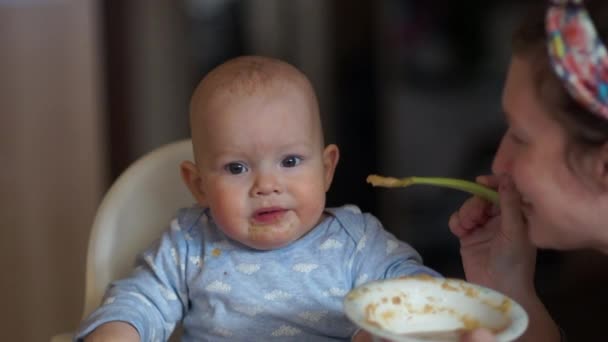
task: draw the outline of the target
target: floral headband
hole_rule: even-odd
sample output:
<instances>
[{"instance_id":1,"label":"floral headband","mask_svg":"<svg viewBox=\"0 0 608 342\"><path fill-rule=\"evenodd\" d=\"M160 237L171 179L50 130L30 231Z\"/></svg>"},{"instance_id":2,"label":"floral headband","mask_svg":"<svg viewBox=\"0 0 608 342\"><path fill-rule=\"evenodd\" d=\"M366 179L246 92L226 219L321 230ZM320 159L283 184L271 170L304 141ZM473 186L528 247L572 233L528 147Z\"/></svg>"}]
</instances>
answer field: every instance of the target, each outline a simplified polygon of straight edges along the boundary
<instances>
[{"instance_id":1,"label":"floral headband","mask_svg":"<svg viewBox=\"0 0 608 342\"><path fill-rule=\"evenodd\" d=\"M547 14L546 23L549 53L553 68L565 85L571 95L589 110L601 117L608 120L608 52L601 41L590 17L581 0L552 0Z\"/></svg>"}]
</instances>

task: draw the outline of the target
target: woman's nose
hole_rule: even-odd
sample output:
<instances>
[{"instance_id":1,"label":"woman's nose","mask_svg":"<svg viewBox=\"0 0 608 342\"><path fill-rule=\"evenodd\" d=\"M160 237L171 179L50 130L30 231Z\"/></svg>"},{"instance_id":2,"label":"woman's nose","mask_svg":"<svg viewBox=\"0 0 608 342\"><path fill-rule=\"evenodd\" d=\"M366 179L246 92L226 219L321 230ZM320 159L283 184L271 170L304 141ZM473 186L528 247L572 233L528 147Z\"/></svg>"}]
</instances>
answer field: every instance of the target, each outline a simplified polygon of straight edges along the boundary
<instances>
[{"instance_id":1,"label":"woman's nose","mask_svg":"<svg viewBox=\"0 0 608 342\"><path fill-rule=\"evenodd\" d=\"M279 194L282 192L282 188L279 177L273 172L261 172L256 175L255 181L252 188L252 196L263 196L273 194Z\"/></svg>"}]
</instances>

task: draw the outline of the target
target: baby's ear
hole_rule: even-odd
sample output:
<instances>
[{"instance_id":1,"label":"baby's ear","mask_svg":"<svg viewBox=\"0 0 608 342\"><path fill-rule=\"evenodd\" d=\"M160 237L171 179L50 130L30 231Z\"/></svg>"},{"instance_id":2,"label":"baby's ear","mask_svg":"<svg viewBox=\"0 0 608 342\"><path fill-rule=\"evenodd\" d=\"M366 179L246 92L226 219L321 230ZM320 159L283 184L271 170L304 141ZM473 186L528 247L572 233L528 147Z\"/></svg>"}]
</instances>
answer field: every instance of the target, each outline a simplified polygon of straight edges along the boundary
<instances>
[{"instance_id":1,"label":"baby's ear","mask_svg":"<svg viewBox=\"0 0 608 342\"><path fill-rule=\"evenodd\" d=\"M200 175L199 171L196 165L190 161L183 161L180 165L181 177L185 184L188 188L199 205L206 206L206 198L203 189L202 179Z\"/></svg>"},{"instance_id":2,"label":"baby's ear","mask_svg":"<svg viewBox=\"0 0 608 342\"><path fill-rule=\"evenodd\" d=\"M339 150L336 144L331 144L326 146L323 152L324 175L325 187L325 191L328 191L331 185L337 164L339 160Z\"/></svg>"}]
</instances>

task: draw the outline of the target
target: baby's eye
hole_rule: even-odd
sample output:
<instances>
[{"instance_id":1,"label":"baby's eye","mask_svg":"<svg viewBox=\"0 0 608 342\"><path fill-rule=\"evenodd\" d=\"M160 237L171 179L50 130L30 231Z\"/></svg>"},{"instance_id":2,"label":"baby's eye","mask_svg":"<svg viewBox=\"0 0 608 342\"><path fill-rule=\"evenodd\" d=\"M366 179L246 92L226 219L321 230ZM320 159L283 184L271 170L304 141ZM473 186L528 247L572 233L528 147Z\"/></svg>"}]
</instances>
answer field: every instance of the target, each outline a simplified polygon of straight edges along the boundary
<instances>
[{"instance_id":1,"label":"baby's eye","mask_svg":"<svg viewBox=\"0 0 608 342\"><path fill-rule=\"evenodd\" d=\"M231 162L224 166L224 169L231 174L236 175L236 174L240 174L248 171L248 169L246 165L240 162Z\"/></svg>"},{"instance_id":2,"label":"baby's eye","mask_svg":"<svg viewBox=\"0 0 608 342\"><path fill-rule=\"evenodd\" d=\"M282 160L281 164L283 167L287 167L289 168L294 167L300 164L302 160L302 158L298 156L289 156Z\"/></svg>"}]
</instances>

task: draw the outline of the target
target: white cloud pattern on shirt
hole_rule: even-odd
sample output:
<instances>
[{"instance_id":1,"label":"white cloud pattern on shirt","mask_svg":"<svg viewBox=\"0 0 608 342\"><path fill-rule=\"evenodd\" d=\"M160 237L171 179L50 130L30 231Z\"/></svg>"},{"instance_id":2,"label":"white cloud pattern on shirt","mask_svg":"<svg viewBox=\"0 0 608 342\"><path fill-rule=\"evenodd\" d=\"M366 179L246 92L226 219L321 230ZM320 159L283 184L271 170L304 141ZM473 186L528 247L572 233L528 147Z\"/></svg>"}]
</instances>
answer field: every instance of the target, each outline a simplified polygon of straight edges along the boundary
<instances>
[{"instance_id":1,"label":"white cloud pattern on shirt","mask_svg":"<svg viewBox=\"0 0 608 342\"><path fill-rule=\"evenodd\" d=\"M270 334L274 337L289 336L295 336L300 334L301 330L292 326L284 325L283 325L278 329L274 331Z\"/></svg>"},{"instance_id":2,"label":"white cloud pattern on shirt","mask_svg":"<svg viewBox=\"0 0 608 342\"><path fill-rule=\"evenodd\" d=\"M212 284L207 285L206 290L211 292L222 293L228 293L232 290L230 285L217 280L210 283Z\"/></svg>"},{"instance_id":3,"label":"white cloud pattern on shirt","mask_svg":"<svg viewBox=\"0 0 608 342\"><path fill-rule=\"evenodd\" d=\"M171 248L170 251L171 257L172 257L174 261L176 266L179 266L180 263L179 262L176 249L175 248Z\"/></svg>"},{"instance_id":4,"label":"white cloud pattern on shirt","mask_svg":"<svg viewBox=\"0 0 608 342\"><path fill-rule=\"evenodd\" d=\"M218 335L224 337L229 337L233 336L233 333L230 331L224 328L216 327L214 327L212 331L213 334Z\"/></svg>"},{"instance_id":5,"label":"white cloud pattern on shirt","mask_svg":"<svg viewBox=\"0 0 608 342\"><path fill-rule=\"evenodd\" d=\"M368 274L364 274L366 273L362 274L356 279L355 284L357 286L362 284L368 281L369 277Z\"/></svg>"},{"instance_id":6,"label":"white cloud pattern on shirt","mask_svg":"<svg viewBox=\"0 0 608 342\"><path fill-rule=\"evenodd\" d=\"M331 297L342 297L347 294L347 290L334 287L332 288L331 288L327 291L323 292L324 296Z\"/></svg>"},{"instance_id":7,"label":"white cloud pattern on shirt","mask_svg":"<svg viewBox=\"0 0 608 342\"><path fill-rule=\"evenodd\" d=\"M273 290L272 292L268 293L264 296L265 299L271 301L278 301L290 299L292 295L286 292L279 290Z\"/></svg>"},{"instance_id":8,"label":"white cloud pattern on shirt","mask_svg":"<svg viewBox=\"0 0 608 342\"><path fill-rule=\"evenodd\" d=\"M158 285L158 287L161 292L166 299L169 300L173 301L178 299L175 293L164 286L162 285Z\"/></svg>"},{"instance_id":9,"label":"white cloud pattern on shirt","mask_svg":"<svg viewBox=\"0 0 608 342\"><path fill-rule=\"evenodd\" d=\"M190 256L189 259L192 264L197 267L201 267L202 266L202 262L200 256Z\"/></svg>"},{"instance_id":10,"label":"white cloud pattern on shirt","mask_svg":"<svg viewBox=\"0 0 608 342\"><path fill-rule=\"evenodd\" d=\"M338 249L342 247L342 243L341 242L334 239L329 239L325 241L319 246L320 251L321 250Z\"/></svg>"},{"instance_id":11,"label":"white cloud pattern on shirt","mask_svg":"<svg viewBox=\"0 0 608 342\"><path fill-rule=\"evenodd\" d=\"M392 253L398 246L397 242L391 239L388 239L386 245L386 251L387 255Z\"/></svg>"},{"instance_id":12,"label":"white cloud pattern on shirt","mask_svg":"<svg viewBox=\"0 0 608 342\"><path fill-rule=\"evenodd\" d=\"M357 251L359 252L365 248L367 243L367 235L364 235L361 239L357 245Z\"/></svg>"},{"instance_id":13,"label":"white cloud pattern on shirt","mask_svg":"<svg viewBox=\"0 0 608 342\"><path fill-rule=\"evenodd\" d=\"M103 305L112 304L115 300L116 298L112 296L113 297L109 297L105 299Z\"/></svg>"},{"instance_id":14,"label":"white cloud pattern on shirt","mask_svg":"<svg viewBox=\"0 0 608 342\"><path fill-rule=\"evenodd\" d=\"M299 264L295 264L292 268L294 271L304 273L308 273L319 267L319 265L318 264L304 263L297 263Z\"/></svg>"},{"instance_id":15,"label":"white cloud pattern on shirt","mask_svg":"<svg viewBox=\"0 0 608 342\"><path fill-rule=\"evenodd\" d=\"M320 321L322 319L327 316L328 312L329 311L306 311L299 314L297 316L306 321L316 323Z\"/></svg>"},{"instance_id":16,"label":"white cloud pattern on shirt","mask_svg":"<svg viewBox=\"0 0 608 342\"><path fill-rule=\"evenodd\" d=\"M238 271L245 274L250 275L260 270L260 265L258 264L252 264L242 263L236 266L237 271Z\"/></svg>"}]
</instances>

